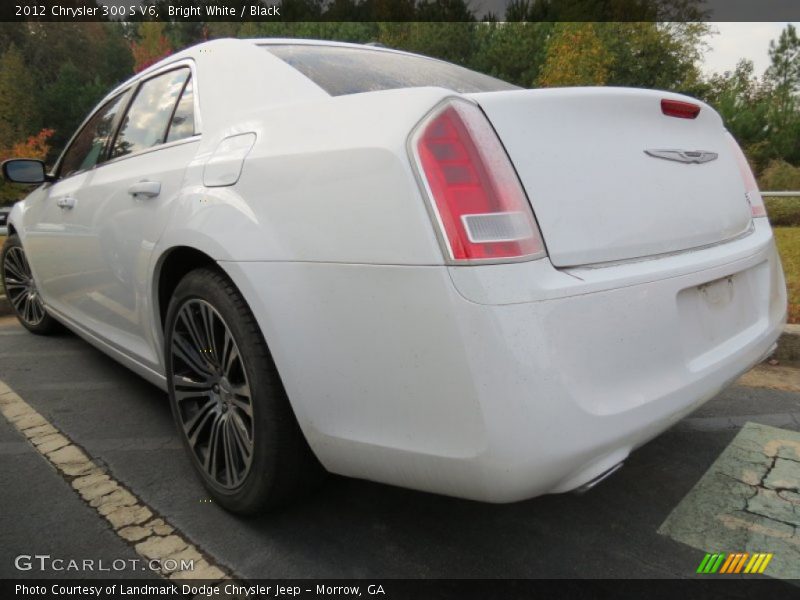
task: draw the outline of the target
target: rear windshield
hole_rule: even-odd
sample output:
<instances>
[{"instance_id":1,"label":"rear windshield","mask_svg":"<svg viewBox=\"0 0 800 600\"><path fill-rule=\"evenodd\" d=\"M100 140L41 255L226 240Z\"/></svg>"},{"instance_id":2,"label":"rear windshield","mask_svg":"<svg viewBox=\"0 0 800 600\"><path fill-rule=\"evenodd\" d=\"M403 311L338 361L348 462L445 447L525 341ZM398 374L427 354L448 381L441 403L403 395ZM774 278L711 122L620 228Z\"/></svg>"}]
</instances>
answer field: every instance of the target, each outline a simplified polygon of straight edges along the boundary
<instances>
[{"instance_id":1,"label":"rear windshield","mask_svg":"<svg viewBox=\"0 0 800 600\"><path fill-rule=\"evenodd\" d=\"M317 45L287 45L264 45L267 50L286 62L333 96L402 88L434 86L446 88L461 93L485 92L521 89L504 81L445 62L424 57L370 49Z\"/></svg>"}]
</instances>

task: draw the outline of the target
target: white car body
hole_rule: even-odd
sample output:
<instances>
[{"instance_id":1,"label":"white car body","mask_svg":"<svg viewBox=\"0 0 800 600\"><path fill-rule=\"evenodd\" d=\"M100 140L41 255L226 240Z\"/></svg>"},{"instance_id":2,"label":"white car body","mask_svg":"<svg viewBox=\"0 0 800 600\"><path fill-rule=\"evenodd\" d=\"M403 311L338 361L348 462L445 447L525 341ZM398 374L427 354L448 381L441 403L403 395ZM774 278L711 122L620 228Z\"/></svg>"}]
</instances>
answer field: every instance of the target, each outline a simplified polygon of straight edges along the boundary
<instances>
[{"instance_id":1,"label":"white car body","mask_svg":"<svg viewBox=\"0 0 800 600\"><path fill-rule=\"evenodd\" d=\"M349 45L291 40L219 40L185 50L149 68L119 89L179 64L190 66L195 87L196 135L121 158L43 186L13 208L9 221L24 245L46 310L86 339L156 385L166 389L163 322L164 298L158 294L165 261L187 248L210 258L229 276L249 304L267 342L304 435L320 462L333 473L466 498L502 503L574 489L597 480L641 446L719 392L771 351L786 319L785 282L767 218L752 218L743 182L719 116L709 106L672 93L617 89L520 90L462 95L442 87L409 88L333 96L260 44ZM548 254L536 259L459 264L448 256L410 148L419 123L449 97L479 104L505 146L533 207ZM659 159L644 153L650 148L718 152L719 159L702 165ZM688 101L702 107L697 119L670 118L657 109L660 99ZM143 180L161 182L161 194L152 198L130 195L127 188ZM69 210L57 205L66 196L75 201Z\"/></svg>"}]
</instances>

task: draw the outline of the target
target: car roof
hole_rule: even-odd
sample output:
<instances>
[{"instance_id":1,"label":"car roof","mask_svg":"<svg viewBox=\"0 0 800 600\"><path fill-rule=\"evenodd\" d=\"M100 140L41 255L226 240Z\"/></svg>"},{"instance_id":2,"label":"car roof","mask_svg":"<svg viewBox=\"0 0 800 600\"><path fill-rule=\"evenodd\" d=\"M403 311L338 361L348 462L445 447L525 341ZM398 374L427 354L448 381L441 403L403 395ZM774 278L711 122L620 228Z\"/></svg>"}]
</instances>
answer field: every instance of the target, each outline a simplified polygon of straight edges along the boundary
<instances>
[{"instance_id":1,"label":"car roof","mask_svg":"<svg viewBox=\"0 0 800 600\"><path fill-rule=\"evenodd\" d=\"M201 75L195 83L195 91L199 96L203 130L211 130L221 123L223 113L244 113L258 108L331 98L330 94L299 71L272 53L264 51L265 47L281 45L299 45L357 49L410 56L422 56L408 52L374 45L300 38L218 38L188 47L163 59L138 73L108 93L99 105L103 104L122 91L166 68L190 61L195 69L200 71ZM214 72L217 86L209 86L203 78L207 72ZM248 73L259 72L259 77L249 77ZM444 62L430 57L422 57L429 60Z\"/></svg>"}]
</instances>

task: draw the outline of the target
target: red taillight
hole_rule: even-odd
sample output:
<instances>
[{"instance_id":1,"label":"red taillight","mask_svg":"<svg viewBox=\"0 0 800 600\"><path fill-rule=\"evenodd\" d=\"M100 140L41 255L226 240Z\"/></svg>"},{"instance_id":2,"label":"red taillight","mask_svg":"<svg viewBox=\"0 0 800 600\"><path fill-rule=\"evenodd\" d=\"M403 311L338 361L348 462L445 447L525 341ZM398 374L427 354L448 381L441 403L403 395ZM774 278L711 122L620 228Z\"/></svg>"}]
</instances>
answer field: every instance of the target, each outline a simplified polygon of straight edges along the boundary
<instances>
[{"instance_id":1,"label":"red taillight","mask_svg":"<svg viewBox=\"0 0 800 600\"><path fill-rule=\"evenodd\" d=\"M667 116L689 119L695 119L699 115L701 108L699 105L687 102L675 100L661 99L661 105L662 113Z\"/></svg>"},{"instance_id":2,"label":"red taillight","mask_svg":"<svg viewBox=\"0 0 800 600\"><path fill-rule=\"evenodd\" d=\"M518 258L537 258L545 255L544 245L529 203L511 163L494 130L478 107L466 101L451 101L445 104L420 125L412 141L413 149L422 176L427 184L427 190L451 259L455 261L481 261Z\"/></svg>"},{"instance_id":3,"label":"red taillight","mask_svg":"<svg viewBox=\"0 0 800 600\"><path fill-rule=\"evenodd\" d=\"M732 151L736 158L745 189L746 198L751 208L751 214L753 218L762 217L766 217L767 215L764 203L758 185L747 160L743 152L733 136L728 133L727 136Z\"/></svg>"}]
</instances>

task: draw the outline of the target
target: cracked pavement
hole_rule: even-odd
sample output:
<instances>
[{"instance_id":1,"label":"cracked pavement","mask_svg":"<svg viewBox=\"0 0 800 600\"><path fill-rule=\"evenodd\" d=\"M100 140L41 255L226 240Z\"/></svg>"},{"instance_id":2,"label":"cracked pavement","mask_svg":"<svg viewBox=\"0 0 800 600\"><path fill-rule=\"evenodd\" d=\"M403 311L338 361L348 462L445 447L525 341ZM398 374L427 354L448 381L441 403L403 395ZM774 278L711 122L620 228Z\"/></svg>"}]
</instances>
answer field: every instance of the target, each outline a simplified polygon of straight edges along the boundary
<instances>
[{"instance_id":1,"label":"cracked pavement","mask_svg":"<svg viewBox=\"0 0 800 600\"><path fill-rule=\"evenodd\" d=\"M747 423L692 490L675 509L659 529L659 533L707 552L771 552L775 554L768 571L771 576L786 579L800 579L800 433L756 423Z\"/></svg>"}]
</instances>

